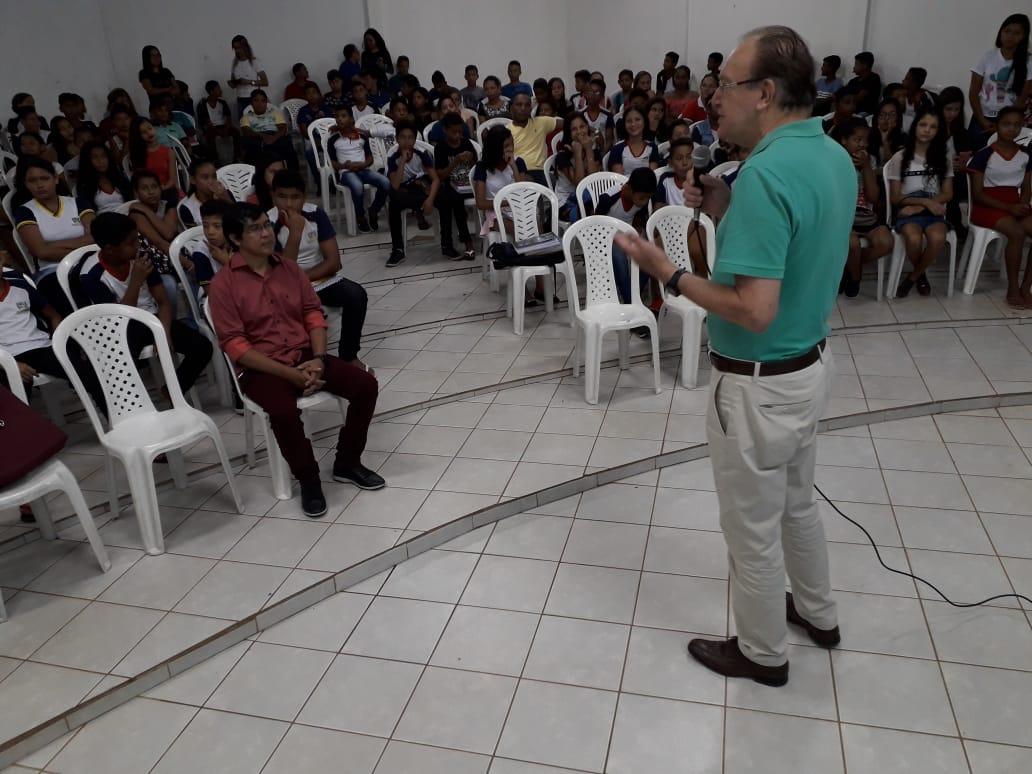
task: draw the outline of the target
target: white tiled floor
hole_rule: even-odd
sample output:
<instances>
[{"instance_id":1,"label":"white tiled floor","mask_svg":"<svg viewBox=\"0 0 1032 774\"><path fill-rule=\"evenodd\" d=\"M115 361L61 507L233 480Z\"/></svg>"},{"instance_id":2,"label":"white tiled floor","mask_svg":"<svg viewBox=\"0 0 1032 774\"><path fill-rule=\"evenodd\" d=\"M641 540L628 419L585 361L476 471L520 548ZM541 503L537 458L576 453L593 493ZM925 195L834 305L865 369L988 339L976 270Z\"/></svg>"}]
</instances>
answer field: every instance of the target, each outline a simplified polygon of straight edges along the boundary
<instances>
[{"instance_id":1,"label":"white tiled floor","mask_svg":"<svg viewBox=\"0 0 1032 774\"><path fill-rule=\"evenodd\" d=\"M738 699L685 666L681 631L724 632L726 568L709 471L703 461L655 472L508 520L461 540L462 552L434 552L397 567L373 605L362 593L339 595L261 635L241 667L301 648L286 688L274 690L239 674L211 699L169 684L152 695L209 707L191 723L193 735L285 737L266 772L288 764L287 752L313 736L381 762L379 771L430 770L410 742L520 758L555 701L584 706L576 728L537 753L550 765L598 769L592 717L618 718L607 748L610 771L704 769L712 757L696 744L667 769L640 738L646 732L678 736L669 720L654 725L647 718L681 713L707 729L714 709L664 705L685 700L727 706L726 727L801 738L812 731L816 756L827 732L793 721L767 721L763 704ZM366 461L389 477L390 489L374 494L327 482L330 517L315 523L302 518L297 502L273 499L264 465L240 473L247 515L237 514L218 475L161 494L167 555L144 556L130 508L117 519L99 518L114 568L99 576L75 526L53 543L40 541L0 554L0 575L12 620L0 626L0 667L6 699L0 732L3 740L205 638L222 627L365 557L481 507L612 465L702 442L706 390L676 387L677 357L664 360L664 392L655 396L648 364L604 371L599 405L584 404L582 380L557 378L404 414L373 424ZM846 431L822 438L820 484L874 531L889 562L910 563L958 595L994 594L1010 583L1032 589L1032 469L1025 447L1032 445L1032 411L1020 408L975 416L939 416ZM951 397L1032 390L1032 331L1011 317L992 293L877 304L872 297L841 302L835 325L888 325L920 320L937 327L835 336L837 375L829 415ZM474 272L369 286L372 334L365 357L380 373L382 411L566 367L574 344L565 313L528 312L524 337L515 337L505 318L447 324L458 315L493 313L505 305ZM986 669L1028 670L1032 646L1026 614L1007 602L957 623L952 609L918 596L911 582L878 571L854 531L831 519L832 554L844 609L873 630L851 630L848 646L908 660L941 658ZM350 673L307 651L347 654L349 663L431 663L435 676L469 668L496 677L462 688L484 702L472 733L462 719L397 736L388 745L311 718L322 674ZM849 711L825 692L831 665L804 649L793 674L821 700L788 713L844 722ZM104 500L102 462L87 427L74 424L67 459L92 504ZM499 748L481 749L505 680L518 711ZM219 718L261 702L251 691L275 693L261 732ZM352 253L357 279L383 281L383 248ZM403 272L456 271L457 265L416 246ZM228 412L215 412L232 455L243 451L242 421ZM440 751L442 771L483 770L487 763L473 755ZM176 770L198 746L186 735L157 771ZM967 753L974 771L991 771L992 748ZM212 463L211 449L201 445L187 455L192 469ZM725 754L725 770L747 770L748 750ZM335 433L315 441L328 471ZM330 428L340 415L314 411L313 427ZM958 670L955 683L983 691L980 681ZM991 325L949 327L966 318L996 318ZM497 759L491 771L532 771ZM573 683L571 696L536 686ZM231 663L221 656L197 668L198 673ZM0 540L26 529L8 519ZM979 731L973 738L1028 745ZM383 725L354 733L390 737ZM295 721L336 728L326 732L286 723ZM425 690L430 707L441 700L436 687ZM395 333L399 327L427 324L430 329Z\"/></svg>"},{"instance_id":2,"label":"white tiled floor","mask_svg":"<svg viewBox=\"0 0 1032 774\"><path fill-rule=\"evenodd\" d=\"M790 628L790 682L779 690L717 676L697 665L684 650L690 636L732 634L722 538L717 528L709 462L706 458L618 482L488 525L320 603L173 679L21 762L26 769L49 772L138 771L326 772L343 760L353 774L602 772L931 773L1017 774L1032 767L1032 626L1028 612L1003 601L973 609L956 609L919 591L911 580L883 572L861 532L825 508L844 642L834 652L816 648L798 631ZM1032 495L1032 476L994 469L962 474L968 452L945 440L960 428L994 460L1006 450L1027 460L1031 450L1000 430L1029 413L1021 408L904 420L821 435L821 454L838 458L819 472L820 487L845 493L835 504L872 531L887 562L924 574L962 601L1006 591L1032 592L1032 577L1010 572L1011 562L1032 563L1032 516L971 510L970 500L928 505L900 504L928 483L892 446L901 435L924 439L925 457L940 460L935 489L1012 480ZM47 668L33 660L5 680L5 705L20 705L19 674ZM875 479L850 487L852 474L898 480L869 495ZM66 690L89 690L52 679Z\"/></svg>"}]
</instances>

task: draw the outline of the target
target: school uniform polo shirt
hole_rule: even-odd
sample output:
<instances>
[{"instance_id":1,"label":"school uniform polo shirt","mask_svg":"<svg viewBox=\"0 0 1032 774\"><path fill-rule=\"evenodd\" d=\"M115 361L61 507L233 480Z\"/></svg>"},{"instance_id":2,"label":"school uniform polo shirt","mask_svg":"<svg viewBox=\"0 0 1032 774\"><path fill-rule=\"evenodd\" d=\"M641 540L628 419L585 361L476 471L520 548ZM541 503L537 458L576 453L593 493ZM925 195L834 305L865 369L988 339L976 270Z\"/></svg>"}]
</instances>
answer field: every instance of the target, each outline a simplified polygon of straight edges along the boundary
<instances>
[{"instance_id":1,"label":"school uniform polo shirt","mask_svg":"<svg viewBox=\"0 0 1032 774\"><path fill-rule=\"evenodd\" d=\"M97 255L89 256L83 265L80 274L80 285L93 304L114 303L121 303L129 287L131 270L128 266L124 274L115 272L111 267L103 263ZM156 315L158 311L158 305L149 289L163 285L161 277L157 270L152 270L139 290L136 307Z\"/></svg>"},{"instance_id":2,"label":"school uniform polo shirt","mask_svg":"<svg viewBox=\"0 0 1032 774\"><path fill-rule=\"evenodd\" d=\"M20 229L30 224L36 224L44 241L49 242L81 238L85 233L81 220L81 216L94 211L91 209L79 210L74 198L67 196L60 196L57 212L51 211L41 203L33 199L14 209L13 213L16 229ZM45 275L55 270L59 263L37 259L39 266L39 276Z\"/></svg>"},{"instance_id":3,"label":"school uniform polo shirt","mask_svg":"<svg viewBox=\"0 0 1032 774\"><path fill-rule=\"evenodd\" d=\"M25 352L51 346L50 337L40 326L38 317L48 303L37 290L22 279L4 278L8 280L0 286L0 347L16 357Z\"/></svg>"},{"instance_id":4,"label":"school uniform polo shirt","mask_svg":"<svg viewBox=\"0 0 1032 774\"><path fill-rule=\"evenodd\" d=\"M716 261L712 281L733 286L736 275L781 280L780 295L776 316L764 333L754 333L711 312L707 318L712 350L731 358L754 361L782 360L807 352L829 333L828 317L834 305L848 251L857 195L857 177L846 149L823 133L819 117L785 124L764 136L740 168L729 207L716 232Z\"/></svg>"},{"instance_id":5,"label":"school uniform polo shirt","mask_svg":"<svg viewBox=\"0 0 1032 774\"><path fill-rule=\"evenodd\" d=\"M305 222L298 250L297 264L305 271L321 264L324 258L320 246L321 242L335 237L336 233L326 213L315 204L306 202L303 206L302 213ZM274 207L267 211L267 216L272 223L277 242L277 249L281 251L289 239L290 233L286 224L279 221L279 210Z\"/></svg>"},{"instance_id":6,"label":"school uniform polo shirt","mask_svg":"<svg viewBox=\"0 0 1032 774\"><path fill-rule=\"evenodd\" d=\"M332 135L329 140L330 151L339 165L347 162L364 163L367 156L371 154L371 148L368 138L362 137L357 132L350 136L346 136L338 134Z\"/></svg>"}]
</instances>

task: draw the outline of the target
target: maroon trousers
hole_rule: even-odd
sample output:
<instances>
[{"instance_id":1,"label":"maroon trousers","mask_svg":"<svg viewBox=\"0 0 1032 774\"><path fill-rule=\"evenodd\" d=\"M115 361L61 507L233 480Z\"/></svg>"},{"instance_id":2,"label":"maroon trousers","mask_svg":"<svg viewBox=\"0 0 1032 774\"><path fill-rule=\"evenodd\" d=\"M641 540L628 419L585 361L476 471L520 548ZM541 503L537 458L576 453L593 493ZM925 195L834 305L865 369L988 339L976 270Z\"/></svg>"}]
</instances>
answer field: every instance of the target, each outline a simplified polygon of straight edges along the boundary
<instances>
[{"instance_id":1,"label":"maroon trousers","mask_svg":"<svg viewBox=\"0 0 1032 774\"><path fill-rule=\"evenodd\" d=\"M264 372L247 371L241 379L243 392L268 413L272 431L293 476L303 482L319 479L319 468L310 442L305 434L300 412L295 404L301 392L284 379ZM324 391L343 397L349 401L346 420L338 435L336 465L349 467L359 464L367 441L368 430L375 408L378 391L378 381L366 370L329 355L325 359ZM300 363L312 358L311 351L303 351Z\"/></svg>"}]
</instances>

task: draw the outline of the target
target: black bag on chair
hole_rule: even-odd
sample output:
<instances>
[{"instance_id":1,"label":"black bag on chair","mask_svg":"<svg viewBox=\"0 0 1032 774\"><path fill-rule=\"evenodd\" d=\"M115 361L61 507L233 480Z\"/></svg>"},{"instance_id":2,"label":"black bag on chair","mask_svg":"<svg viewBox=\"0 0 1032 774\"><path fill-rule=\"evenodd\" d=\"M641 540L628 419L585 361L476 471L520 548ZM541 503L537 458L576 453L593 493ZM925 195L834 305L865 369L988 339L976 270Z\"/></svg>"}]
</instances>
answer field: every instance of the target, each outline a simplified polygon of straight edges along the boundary
<instances>
[{"instance_id":1,"label":"black bag on chair","mask_svg":"<svg viewBox=\"0 0 1032 774\"><path fill-rule=\"evenodd\" d=\"M510 242L496 242L489 247L487 255L492 262L495 269L501 270L517 266L548 266L553 267L564 262L565 257L562 251L522 253Z\"/></svg>"},{"instance_id":2,"label":"black bag on chair","mask_svg":"<svg viewBox=\"0 0 1032 774\"><path fill-rule=\"evenodd\" d=\"M56 455L67 443L67 435L54 424L24 403L5 387L0 386L0 487L6 486L22 478Z\"/></svg>"}]
</instances>

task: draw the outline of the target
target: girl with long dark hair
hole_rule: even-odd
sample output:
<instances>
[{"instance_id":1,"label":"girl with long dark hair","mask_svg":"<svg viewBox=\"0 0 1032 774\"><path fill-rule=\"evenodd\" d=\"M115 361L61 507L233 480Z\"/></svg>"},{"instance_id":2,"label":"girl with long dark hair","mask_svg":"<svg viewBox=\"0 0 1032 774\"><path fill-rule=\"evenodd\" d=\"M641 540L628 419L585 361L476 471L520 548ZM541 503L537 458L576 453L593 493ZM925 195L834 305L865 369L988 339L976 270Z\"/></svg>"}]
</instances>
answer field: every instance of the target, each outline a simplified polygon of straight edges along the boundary
<instances>
[{"instance_id":1,"label":"girl with long dark hair","mask_svg":"<svg viewBox=\"0 0 1032 774\"><path fill-rule=\"evenodd\" d=\"M172 95L175 77L171 71L163 65L162 57L158 48L152 44L143 47L141 54L141 69L138 75L139 82L150 98L162 95Z\"/></svg>"},{"instance_id":2,"label":"girl with long dark hair","mask_svg":"<svg viewBox=\"0 0 1032 774\"><path fill-rule=\"evenodd\" d=\"M969 129L974 147L982 148L995 128L997 114L1002 108L1016 104L1023 94L1032 62L1029 55L1030 21L1028 15L1018 13L1008 16L1000 26L993 48L986 52L972 68L968 95L972 111L972 117Z\"/></svg>"},{"instance_id":3,"label":"girl with long dark hair","mask_svg":"<svg viewBox=\"0 0 1032 774\"><path fill-rule=\"evenodd\" d=\"M76 201L80 211L93 210L98 214L115 210L133 198L131 185L107 145L97 141L85 143L80 153L80 161L76 185Z\"/></svg>"},{"instance_id":4,"label":"girl with long dark hair","mask_svg":"<svg viewBox=\"0 0 1032 774\"><path fill-rule=\"evenodd\" d=\"M362 70L374 71L381 88L385 88L387 81L387 74L394 74L394 65L390 53L382 36L375 28L368 28L363 35L363 49L361 55L361 64Z\"/></svg>"},{"instance_id":5,"label":"girl with long dark hair","mask_svg":"<svg viewBox=\"0 0 1032 774\"><path fill-rule=\"evenodd\" d=\"M254 89L267 87L269 83L268 77L259 59L255 57L253 50L247 38L243 35L235 35L231 43L234 53L234 57L231 67L231 76L228 83L235 92L239 118L251 103L251 94Z\"/></svg>"}]
</instances>

